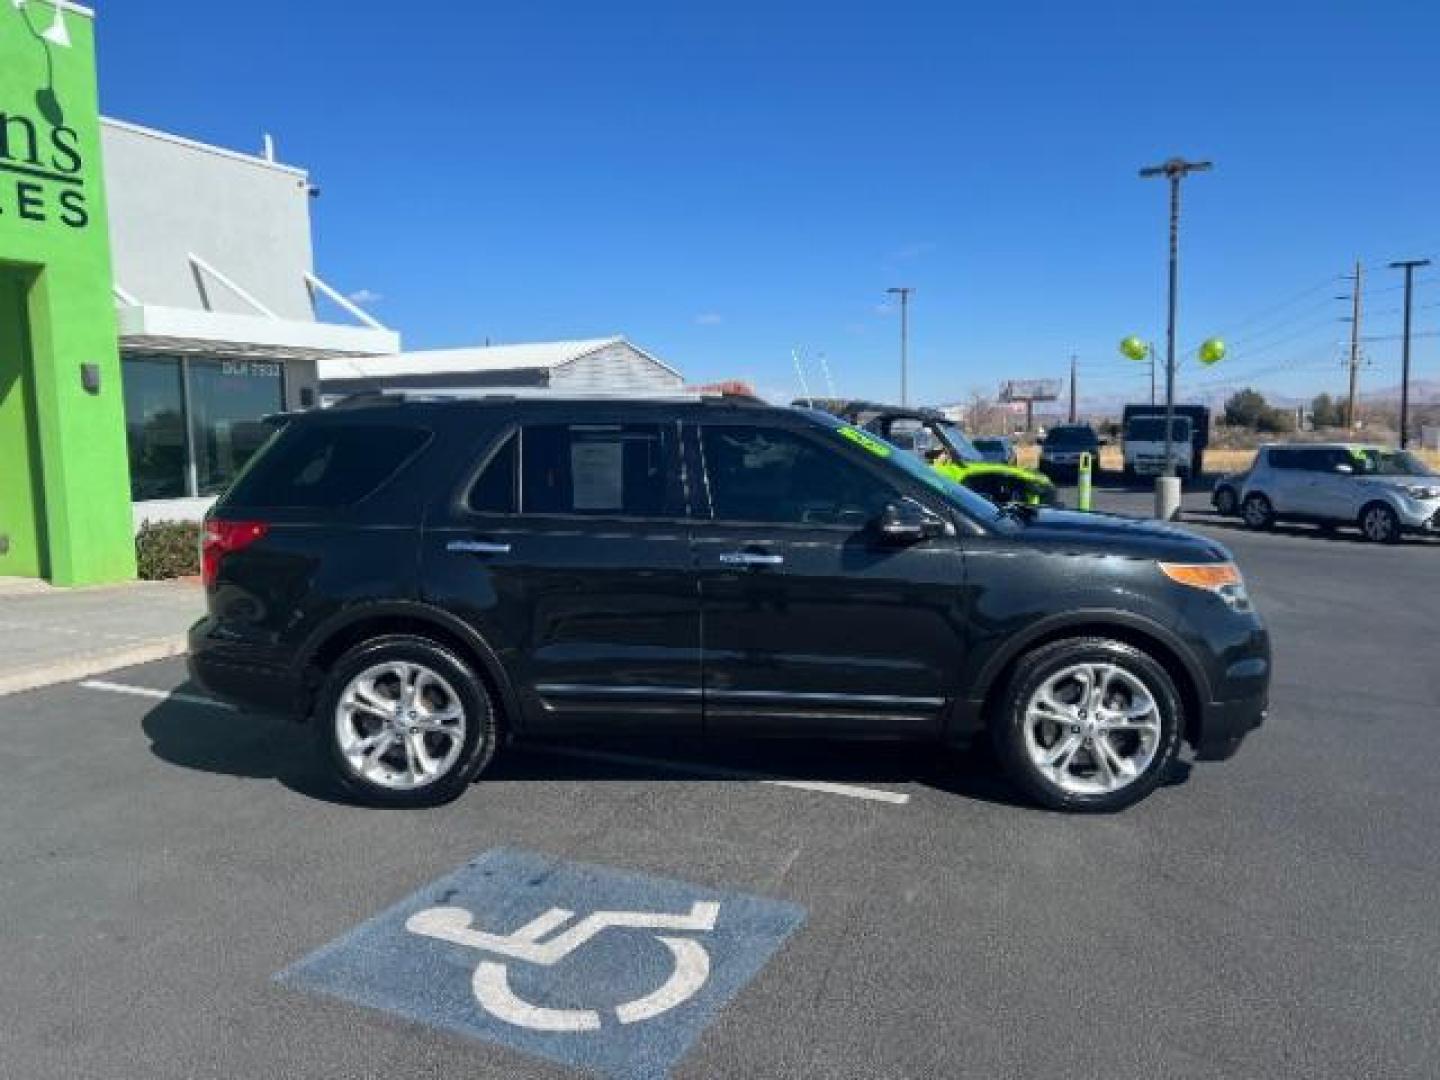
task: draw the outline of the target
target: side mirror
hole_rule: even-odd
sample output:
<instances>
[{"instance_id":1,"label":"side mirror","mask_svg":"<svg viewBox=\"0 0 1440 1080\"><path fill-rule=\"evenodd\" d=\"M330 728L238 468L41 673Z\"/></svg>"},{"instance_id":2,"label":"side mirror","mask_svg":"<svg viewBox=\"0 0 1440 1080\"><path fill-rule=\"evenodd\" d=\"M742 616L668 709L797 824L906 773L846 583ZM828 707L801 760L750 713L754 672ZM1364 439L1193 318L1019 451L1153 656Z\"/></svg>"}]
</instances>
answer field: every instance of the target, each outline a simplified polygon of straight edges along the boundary
<instances>
[{"instance_id":1,"label":"side mirror","mask_svg":"<svg viewBox=\"0 0 1440 1080\"><path fill-rule=\"evenodd\" d=\"M944 521L914 502L906 499L888 503L879 518L878 526L881 536L887 540L899 544L908 544L943 535L946 531Z\"/></svg>"}]
</instances>

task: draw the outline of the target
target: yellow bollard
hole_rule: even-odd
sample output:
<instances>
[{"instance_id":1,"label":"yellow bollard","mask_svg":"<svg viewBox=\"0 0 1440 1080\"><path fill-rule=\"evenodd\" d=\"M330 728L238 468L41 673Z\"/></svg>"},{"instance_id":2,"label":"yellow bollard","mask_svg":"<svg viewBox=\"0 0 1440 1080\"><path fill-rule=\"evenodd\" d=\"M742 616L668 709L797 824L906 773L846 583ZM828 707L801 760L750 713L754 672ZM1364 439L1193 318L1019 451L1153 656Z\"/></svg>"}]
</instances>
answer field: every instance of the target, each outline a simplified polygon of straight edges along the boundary
<instances>
[{"instance_id":1,"label":"yellow bollard","mask_svg":"<svg viewBox=\"0 0 1440 1080\"><path fill-rule=\"evenodd\" d=\"M1089 452L1080 454L1080 459L1077 477L1077 508L1082 511L1090 511L1092 502L1092 456Z\"/></svg>"}]
</instances>

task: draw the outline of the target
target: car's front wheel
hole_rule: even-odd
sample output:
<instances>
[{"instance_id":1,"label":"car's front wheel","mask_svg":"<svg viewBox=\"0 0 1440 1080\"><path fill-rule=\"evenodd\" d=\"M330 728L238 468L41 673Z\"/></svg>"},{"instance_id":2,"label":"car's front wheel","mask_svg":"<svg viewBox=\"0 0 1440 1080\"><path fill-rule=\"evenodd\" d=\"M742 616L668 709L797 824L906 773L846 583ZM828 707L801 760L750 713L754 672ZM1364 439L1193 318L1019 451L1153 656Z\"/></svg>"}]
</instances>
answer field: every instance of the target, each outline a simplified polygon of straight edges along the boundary
<instances>
[{"instance_id":1,"label":"car's front wheel","mask_svg":"<svg viewBox=\"0 0 1440 1080\"><path fill-rule=\"evenodd\" d=\"M496 720L487 689L471 668L451 650L426 638L397 634L362 643L344 654L329 672L319 698L315 719L329 756L344 787L367 803L398 807L436 805L456 798L492 758L497 744Z\"/></svg>"},{"instance_id":2,"label":"car's front wheel","mask_svg":"<svg viewBox=\"0 0 1440 1080\"><path fill-rule=\"evenodd\" d=\"M1184 718L1179 693L1165 668L1144 651L1124 642L1102 638L1079 638L1050 643L1023 658L1017 666L992 727L998 752L1013 779L1040 804L1053 809L1072 811L1115 811L1145 798L1161 783L1179 751Z\"/></svg>"},{"instance_id":3,"label":"car's front wheel","mask_svg":"<svg viewBox=\"0 0 1440 1080\"><path fill-rule=\"evenodd\" d=\"M1402 533L1400 519L1392 507L1378 502L1367 505L1362 511L1359 518L1359 524L1362 534L1367 540L1378 543L1396 543L1401 539Z\"/></svg>"}]
</instances>

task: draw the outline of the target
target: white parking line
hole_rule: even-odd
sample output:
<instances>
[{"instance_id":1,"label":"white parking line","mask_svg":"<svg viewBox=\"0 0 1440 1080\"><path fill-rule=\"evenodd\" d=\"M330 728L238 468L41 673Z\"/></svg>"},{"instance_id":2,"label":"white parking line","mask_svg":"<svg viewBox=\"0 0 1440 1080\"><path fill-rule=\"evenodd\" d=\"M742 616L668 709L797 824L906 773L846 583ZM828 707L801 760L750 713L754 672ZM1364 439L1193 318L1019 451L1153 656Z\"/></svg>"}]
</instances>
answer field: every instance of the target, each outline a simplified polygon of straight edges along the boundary
<instances>
[{"instance_id":1,"label":"white parking line","mask_svg":"<svg viewBox=\"0 0 1440 1080\"><path fill-rule=\"evenodd\" d=\"M703 763L667 760L595 750L527 743L527 749L550 754L714 778L740 780L896 805L906 805L910 800L909 794L845 783L774 778L762 773ZM101 680L87 680L78 684L84 689L192 704L233 711L234 705L200 696Z\"/></svg>"},{"instance_id":2,"label":"white parking line","mask_svg":"<svg viewBox=\"0 0 1440 1080\"><path fill-rule=\"evenodd\" d=\"M905 805L911 800L908 794L850 784L821 781L778 779L761 773L708 764L658 759L604 751L538 744L527 744L526 749L550 754L715 778L751 781L770 785L817 792L897 805Z\"/></svg>"},{"instance_id":3,"label":"white parking line","mask_svg":"<svg viewBox=\"0 0 1440 1080\"><path fill-rule=\"evenodd\" d=\"M192 704L233 711L235 707L227 703L204 697L180 692L167 691L100 680L87 680L78 684L83 688L98 691Z\"/></svg>"}]
</instances>

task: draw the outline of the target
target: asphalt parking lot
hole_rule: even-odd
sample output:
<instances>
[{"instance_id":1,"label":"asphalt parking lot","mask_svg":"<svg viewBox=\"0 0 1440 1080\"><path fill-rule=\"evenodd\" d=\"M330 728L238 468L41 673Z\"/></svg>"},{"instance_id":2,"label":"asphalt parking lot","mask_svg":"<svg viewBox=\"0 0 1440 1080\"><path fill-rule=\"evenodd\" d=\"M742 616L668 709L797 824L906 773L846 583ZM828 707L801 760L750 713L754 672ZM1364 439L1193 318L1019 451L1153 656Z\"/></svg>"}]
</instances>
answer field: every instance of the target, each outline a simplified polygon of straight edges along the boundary
<instances>
[{"instance_id":1,"label":"asphalt parking lot","mask_svg":"<svg viewBox=\"0 0 1440 1080\"><path fill-rule=\"evenodd\" d=\"M1276 639L1271 720L1232 761L1184 770L1146 802L1118 817L1070 818L1018 804L981 755L940 755L926 748L684 745L584 747L580 756L523 748L508 754L491 777L448 808L382 813L346 805L281 718L242 716L195 697L177 660L0 699L0 1073L13 1077L546 1077L576 1075L564 1050L579 1041L598 1049L590 1065L614 1075L679 1077L1434 1077L1440 1040L1440 786L1434 780L1440 542L1376 548L1351 534L1299 529L1256 535L1205 513L1191 493L1189 523L1234 550ZM418 905L497 887L510 876L536 890L486 927L501 935L554 906L678 912L690 897L719 909L703 1022L681 1027L685 1006L632 1025L536 1036L529 1047L465 1033L445 995L474 965L458 945L415 964L376 945L385 922L356 930L416 896ZM581 973L562 993L608 1007L645 990L665 956L649 934L616 935L593 979ZM1149 496L1103 492L1100 507L1144 510ZM633 1067L597 1064L624 1037Z\"/></svg>"}]
</instances>

